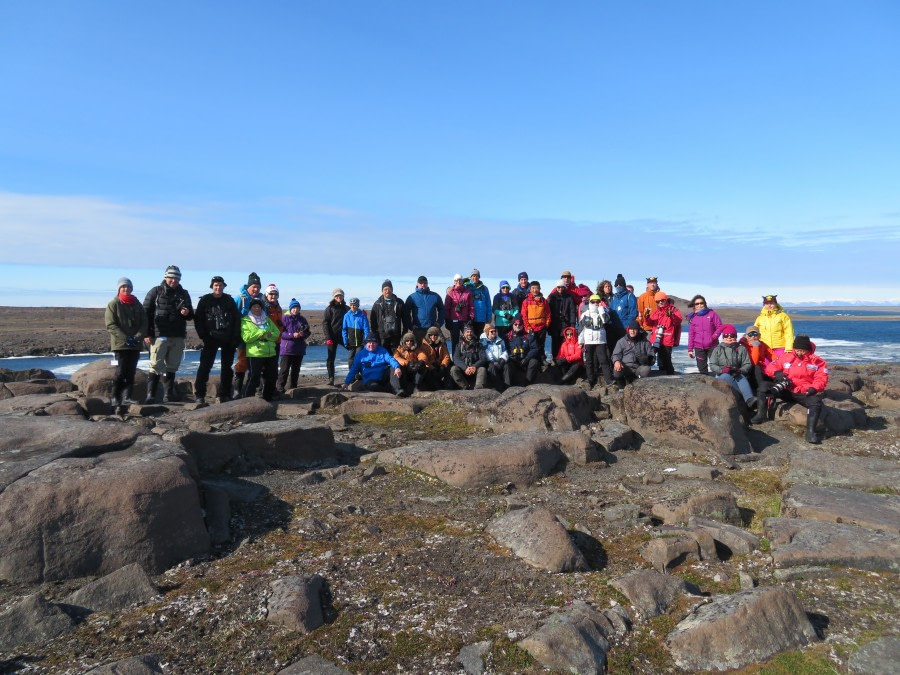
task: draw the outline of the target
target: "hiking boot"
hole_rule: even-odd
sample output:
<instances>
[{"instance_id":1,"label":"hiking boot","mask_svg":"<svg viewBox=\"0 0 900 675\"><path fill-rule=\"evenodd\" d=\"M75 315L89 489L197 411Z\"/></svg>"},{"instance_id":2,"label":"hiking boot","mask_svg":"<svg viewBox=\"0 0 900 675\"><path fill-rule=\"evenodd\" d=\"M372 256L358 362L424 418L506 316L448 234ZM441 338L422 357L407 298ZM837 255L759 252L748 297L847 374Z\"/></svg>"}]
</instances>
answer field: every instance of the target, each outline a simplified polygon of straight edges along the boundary
<instances>
[{"instance_id":1,"label":"hiking boot","mask_svg":"<svg viewBox=\"0 0 900 675\"><path fill-rule=\"evenodd\" d=\"M126 387L122 392L120 399L120 405L127 407L133 405L137 403L131 396L131 387Z\"/></svg>"}]
</instances>

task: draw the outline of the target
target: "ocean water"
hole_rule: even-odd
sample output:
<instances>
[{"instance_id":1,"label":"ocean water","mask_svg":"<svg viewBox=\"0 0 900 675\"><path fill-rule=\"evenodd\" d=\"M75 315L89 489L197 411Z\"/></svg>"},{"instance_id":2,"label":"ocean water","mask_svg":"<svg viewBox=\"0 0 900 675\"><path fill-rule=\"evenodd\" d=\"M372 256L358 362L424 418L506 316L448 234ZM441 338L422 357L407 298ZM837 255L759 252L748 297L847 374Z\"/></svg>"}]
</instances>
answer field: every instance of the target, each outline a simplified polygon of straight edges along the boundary
<instances>
[{"instance_id":1,"label":"ocean water","mask_svg":"<svg viewBox=\"0 0 900 675\"><path fill-rule=\"evenodd\" d=\"M811 320L795 321L795 333L807 334L816 345L817 352L831 364L859 364L877 362L900 362L900 320L869 321ZM15 370L38 368L50 370L58 377L67 379L84 365L98 359L111 360L112 355L83 354L51 357L29 357L0 359L0 367ZM305 375L326 375L325 361L328 350L323 346L309 346L300 371ZM696 365L687 355L687 333L682 336L682 345L673 351L673 363L678 371L684 373L696 372ZM199 363L199 351L187 351L181 367L178 372L181 377L189 378L195 376ZM348 371L347 353L339 347L336 368L337 375L342 376ZM144 370L148 370L148 357L144 352L138 365ZM742 333L751 324L737 324L738 332ZM212 374L219 374L219 364L217 359Z\"/></svg>"}]
</instances>

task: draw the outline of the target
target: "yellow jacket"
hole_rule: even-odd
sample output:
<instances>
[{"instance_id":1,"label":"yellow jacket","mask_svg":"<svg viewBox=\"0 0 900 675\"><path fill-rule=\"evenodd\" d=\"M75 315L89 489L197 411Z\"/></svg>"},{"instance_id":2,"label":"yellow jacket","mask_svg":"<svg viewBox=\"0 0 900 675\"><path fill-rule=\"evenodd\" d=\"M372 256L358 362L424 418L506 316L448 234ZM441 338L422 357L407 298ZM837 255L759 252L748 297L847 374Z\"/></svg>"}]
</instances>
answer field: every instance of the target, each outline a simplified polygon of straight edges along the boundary
<instances>
[{"instance_id":1,"label":"yellow jacket","mask_svg":"<svg viewBox=\"0 0 900 675\"><path fill-rule=\"evenodd\" d=\"M763 308L755 323L760 328L760 339L772 349L784 349L791 352L794 339L794 332L791 319L779 304L774 310Z\"/></svg>"}]
</instances>

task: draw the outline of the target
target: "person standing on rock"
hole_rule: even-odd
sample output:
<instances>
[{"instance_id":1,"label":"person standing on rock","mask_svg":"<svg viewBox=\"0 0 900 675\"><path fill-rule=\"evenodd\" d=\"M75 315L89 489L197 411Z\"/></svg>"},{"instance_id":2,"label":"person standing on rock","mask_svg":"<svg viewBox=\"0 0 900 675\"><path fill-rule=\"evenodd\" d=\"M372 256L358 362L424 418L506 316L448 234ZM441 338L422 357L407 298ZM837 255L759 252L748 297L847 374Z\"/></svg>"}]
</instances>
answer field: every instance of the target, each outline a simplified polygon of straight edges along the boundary
<instances>
[{"instance_id":1,"label":"person standing on rock","mask_svg":"<svg viewBox=\"0 0 900 675\"><path fill-rule=\"evenodd\" d=\"M401 386L400 379L402 373L399 362L379 344L377 334L371 332L365 339L365 348L357 352L343 385L342 389L350 389L351 385L360 386L363 390L377 392L392 392L401 398L408 395ZM357 375L361 377L361 382L356 384Z\"/></svg>"},{"instance_id":2,"label":"person standing on rock","mask_svg":"<svg viewBox=\"0 0 900 675\"><path fill-rule=\"evenodd\" d=\"M498 335L505 341L510 331L513 320L518 317L520 313L519 306L511 293L511 288L508 281L501 279L499 292L495 295L492 302L493 318L493 323L496 327L498 331Z\"/></svg>"},{"instance_id":3,"label":"person standing on rock","mask_svg":"<svg viewBox=\"0 0 900 675\"><path fill-rule=\"evenodd\" d=\"M441 296L429 289L427 276L422 275L418 277L415 291L409 295L404 304L404 329L413 331L420 343L424 338L428 328L433 326L442 327L445 322L445 309Z\"/></svg>"},{"instance_id":4,"label":"person standing on rock","mask_svg":"<svg viewBox=\"0 0 900 675\"><path fill-rule=\"evenodd\" d=\"M657 308L647 320L653 331L652 347L657 350L659 367L660 372L667 375L675 375L675 370L672 361L672 349L680 344L682 320L682 314L664 292L658 291L655 296Z\"/></svg>"},{"instance_id":5,"label":"person standing on rock","mask_svg":"<svg viewBox=\"0 0 900 675\"><path fill-rule=\"evenodd\" d=\"M823 393L828 383L829 373L826 361L815 354L815 346L806 335L797 335L793 340L793 351L782 353L766 367L765 374L775 382L762 381L757 392L759 403L756 415L751 419L751 424L759 424L765 422L773 411L777 399L795 402L807 408L806 441L812 444L817 444L821 442L816 433L816 426L823 409Z\"/></svg>"},{"instance_id":6,"label":"person standing on rock","mask_svg":"<svg viewBox=\"0 0 900 675\"><path fill-rule=\"evenodd\" d=\"M748 408L753 408L757 401L753 394L748 377L752 368L752 363L748 351L737 340L737 331L734 325L724 324L721 334L723 341L712 350L709 360L710 369L715 377L726 382L740 394Z\"/></svg>"},{"instance_id":7,"label":"person standing on rock","mask_svg":"<svg viewBox=\"0 0 900 675\"><path fill-rule=\"evenodd\" d=\"M465 284L462 275L458 273L453 278L452 286L448 288L444 299L445 317L445 324L450 333L451 349L455 349L459 341L462 328L474 318L474 307L472 293Z\"/></svg>"},{"instance_id":8,"label":"person standing on rock","mask_svg":"<svg viewBox=\"0 0 900 675\"><path fill-rule=\"evenodd\" d=\"M136 370L142 349L143 341L148 329L148 321L143 306L133 294L133 286L131 280L123 276L117 282L118 294L108 303L105 312L105 323L110 336L111 347L116 359L116 369L111 400L111 405L115 408L132 404L136 402L131 398Z\"/></svg>"},{"instance_id":9,"label":"person standing on rock","mask_svg":"<svg viewBox=\"0 0 900 675\"><path fill-rule=\"evenodd\" d=\"M594 294L589 297L589 305L583 312L579 320L579 342L583 347L583 355L588 382L592 388L600 381L605 385L612 383L612 375L609 354L607 350L607 338L606 327L609 321L609 313L602 300L600 295Z\"/></svg>"},{"instance_id":10,"label":"person standing on rock","mask_svg":"<svg viewBox=\"0 0 900 675\"><path fill-rule=\"evenodd\" d=\"M480 272L477 268L473 268L466 286L472 295L473 313L472 323L476 335L480 335L483 333L485 324L491 321L493 317L492 300L489 289L484 284L481 280L481 276Z\"/></svg>"},{"instance_id":11,"label":"person standing on rock","mask_svg":"<svg viewBox=\"0 0 900 675\"><path fill-rule=\"evenodd\" d=\"M549 328L551 339L551 355L557 355L564 341L563 333L566 328L575 326L578 318L577 307L572 294L567 287L568 277L561 277L555 288L547 297L550 310L551 320Z\"/></svg>"},{"instance_id":12,"label":"person standing on rock","mask_svg":"<svg viewBox=\"0 0 900 675\"><path fill-rule=\"evenodd\" d=\"M718 339L723 330L722 320L716 312L708 307L704 296L696 294L688 304L691 309L687 316L689 325L688 344L688 357L696 360L698 372L705 375L709 373L709 356L718 344Z\"/></svg>"},{"instance_id":13,"label":"person standing on rock","mask_svg":"<svg viewBox=\"0 0 900 675\"><path fill-rule=\"evenodd\" d=\"M148 292L143 303L148 321L148 333L144 340L150 347L150 370L147 399L148 403L155 402L161 376L165 376L164 402L176 402L180 400L176 384L176 374L182 360L185 344L187 321L193 318L194 311L189 293L180 285L181 275L180 269L175 265L169 265L166 270L162 283Z\"/></svg>"},{"instance_id":14,"label":"person standing on rock","mask_svg":"<svg viewBox=\"0 0 900 675\"><path fill-rule=\"evenodd\" d=\"M767 295L763 298L763 306L760 314L754 323L759 327L761 338L777 356L792 349L794 337L794 331L791 319L777 300L777 295Z\"/></svg>"},{"instance_id":15,"label":"person standing on rock","mask_svg":"<svg viewBox=\"0 0 900 675\"><path fill-rule=\"evenodd\" d=\"M656 307L655 295L660 290L657 276L646 277L646 290L637 299L637 318L644 330L649 332L651 328L648 319Z\"/></svg>"},{"instance_id":16,"label":"person standing on rock","mask_svg":"<svg viewBox=\"0 0 900 675\"><path fill-rule=\"evenodd\" d=\"M341 333L343 343L349 354L348 367L352 364L354 357L359 350L363 349L366 336L372 332L366 312L360 308L360 299L355 297L349 300L349 310L344 314Z\"/></svg>"},{"instance_id":17,"label":"person standing on rock","mask_svg":"<svg viewBox=\"0 0 900 675\"><path fill-rule=\"evenodd\" d=\"M521 308L521 315L526 332L532 334L539 349L538 357L542 363L545 359L546 338L551 322L551 312L549 304L542 294L540 281L534 280L530 282L530 291Z\"/></svg>"},{"instance_id":18,"label":"person standing on rock","mask_svg":"<svg viewBox=\"0 0 900 675\"><path fill-rule=\"evenodd\" d=\"M371 330L379 335L383 347L391 353L400 345L401 335L403 331L403 301L394 294L391 279L386 279L382 285L382 295L373 303L370 315Z\"/></svg>"},{"instance_id":19,"label":"person standing on rock","mask_svg":"<svg viewBox=\"0 0 900 675\"><path fill-rule=\"evenodd\" d=\"M635 379L649 377L654 358L652 349L640 324L637 320L633 320L628 326L626 335L617 342L614 348L612 357L613 363L613 377L619 389L624 389L626 383L632 383Z\"/></svg>"},{"instance_id":20,"label":"person standing on rock","mask_svg":"<svg viewBox=\"0 0 900 675\"><path fill-rule=\"evenodd\" d=\"M237 347L240 342L240 325L241 317L233 297L223 292L227 285L223 277L214 275L210 283L211 293L204 295L199 299L194 320L196 332L203 343L198 370L194 384L194 394L198 403L205 403L209 374L214 362L217 351L221 353L221 372L219 392L219 402L228 402L231 398L233 379L233 363Z\"/></svg>"},{"instance_id":21,"label":"person standing on rock","mask_svg":"<svg viewBox=\"0 0 900 675\"><path fill-rule=\"evenodd\" d=\"M614 282L613 291L609 306L610 314L610 323L607 328L610 339L614 344L626 334L626 327L637 318L637 303L634 294L626 288L626 282L622 274L618 274Z\"/></svg>"},{"instance_id":22,"label":"person standing on rock","mask_svg":"<svg viewBox=\"0 0 900 675\"><path fill-rule=\"evenodd\" d=\"M244 397L252 396L258 389L262 379L263 389L262 399L272 401L274 397L277 373L277 346L281 333L275 323L264 311L264 300L254 299L250 301L249 313L241 320L241 336L246 346L249 363L249 376L243 392Z\"/></svg>"},{"instance_id":23,"label":"person standing on rock","mask_svg":"<svg viewBox=\"0 0 900 675\"><path fill-rule=\"evenodd\" d=\"M302 305L293 297L289 304L289 312L282 317L283 328L281 337L280 352L281 361L276 391L280 396L284 394L288 384L288 377L290 377L290 388L295 389L298 384L299 374L303 358L306 353L306 340L311 333L307 319L300 313Z\"/></svg>"},{"instance_id":24,"label":"person standing on rock","mask_svg":"<svg viewBox=\"0 0 900 675\"><path fill-rule=\"evenodd\" d=\"M339 345L344 346L342 331L344 316L349 310L344 300L345 295L343 289L335 288L332 292L332 298L323 315L323 326L327 350L326 365L329 385L334 385L336 352Z\"/></svg>"},{"instance_id":25,"label":"person standing on rock","mask_svg":"<svg viewBox=\"0 0 900 675\"><path fill-rule=\"evenodd\" d=\"M511 291L511 295L520 311L521 313L521 306L525 299L527 299L529 292L529 276L527 272L523 271L518 274L517 286Z\"/></svg>"},{"instance_id":26,"label":"person standing on rock","mask_svg":"<svg viewBox=\"0 0 900 675\"><path fill-rule=\"evenodd\" d=\"M260 277L254 272L250 272L247 282L241 289L235 300L241 319L249 314L251 300L257 299L264 302L265 299L261 292L262 287ZM243 392L245 375L249 368L245 344L241 341L238 346L237 353L237 361L234 367L235 378L233 394L233 398L240 398Z\"/></svg>"}]
</instances>

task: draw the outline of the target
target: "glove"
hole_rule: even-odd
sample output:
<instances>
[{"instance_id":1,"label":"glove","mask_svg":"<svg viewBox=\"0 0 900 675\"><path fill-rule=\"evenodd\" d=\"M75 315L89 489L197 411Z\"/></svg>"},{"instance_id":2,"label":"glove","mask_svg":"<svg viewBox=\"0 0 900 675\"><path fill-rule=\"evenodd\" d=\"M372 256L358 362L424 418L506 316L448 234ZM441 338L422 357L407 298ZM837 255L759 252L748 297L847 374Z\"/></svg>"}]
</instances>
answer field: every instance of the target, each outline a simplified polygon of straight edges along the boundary
<instances>
[{"instance_id":1,"label":"glove","mask_svg":"<svg viewBox=\"0 0 900 675\"><path fill-rule=\"evenodd\" d=\"M721 372L723 374L729 374L733 371L732 370L730 366L726 366L722 367Z\"/></svg>"},{"instance_id":2,"label":"glove","mask_svg":"<svg viewBox=\"0 0 900 675\"><path fill-rule=\"evenodd\" d=\"M334 346L334 341L329 339L330 340L326 340L325 344L330 347L333 346Z\"/></svg>"},{"instance_id":3,"label":"glove","mask_svg":"<svg viewBox=\"0 0 900 675\"><path fill-rule=\"evenodd\" d=\"M783 371L779 371L775 373L775 381L780 383L784 381L785 377Z\"/></svg>"},{"instance_id":4,"label":"glove","mask_svg":"<svg viewBox=\"0 0 900 675\"><path fill-rule=\"evenodd\" d=\"M817 391L815 387L809 387L805 393L809 396L813 396L817 394Z\"/></svg>"}]
</instances>

